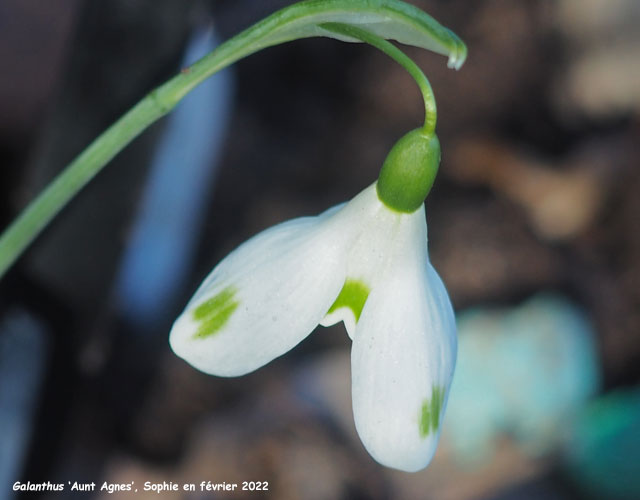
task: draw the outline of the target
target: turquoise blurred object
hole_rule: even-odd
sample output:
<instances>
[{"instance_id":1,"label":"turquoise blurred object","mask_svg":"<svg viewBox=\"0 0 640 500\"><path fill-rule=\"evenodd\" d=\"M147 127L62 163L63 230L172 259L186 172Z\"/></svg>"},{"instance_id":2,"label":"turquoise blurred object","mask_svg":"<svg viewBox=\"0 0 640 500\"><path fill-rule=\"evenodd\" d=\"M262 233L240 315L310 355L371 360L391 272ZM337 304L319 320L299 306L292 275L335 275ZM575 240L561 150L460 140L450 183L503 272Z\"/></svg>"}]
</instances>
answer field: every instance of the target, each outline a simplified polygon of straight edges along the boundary
<instances>
[{"instance_id":1,"label":"turquoise blurred object","mask_svg":"<svg viewBox=\"0 0 640 500\"><path fill-rule=\"evenodd\" d=\"M620 390L600 398L587 406L576 419L564 447L565 468L576 485L584 492L586 497L597 499L620 500L626 499L633 500L640 498L640 388L636 387L632 389Z\"/></svg>"},{"instance_id":2,"label":"turquoise blurred object","mask_svg":"<svg viewBox=\"0 0 640 500\"><path fill-rule=\"evenodd\" d=\"M562 296L546 293L534 297L515 308L495 309L473 309L458 315L459 343L458 359L444 426L444 431L457 459L463 463L472 464L490 459L497 441L501 436L509 435L523 452L530 456L538 456L555 448L574 417L600 387L600 375L593 327L584 312Z\"/></svg>"}]
</instances>

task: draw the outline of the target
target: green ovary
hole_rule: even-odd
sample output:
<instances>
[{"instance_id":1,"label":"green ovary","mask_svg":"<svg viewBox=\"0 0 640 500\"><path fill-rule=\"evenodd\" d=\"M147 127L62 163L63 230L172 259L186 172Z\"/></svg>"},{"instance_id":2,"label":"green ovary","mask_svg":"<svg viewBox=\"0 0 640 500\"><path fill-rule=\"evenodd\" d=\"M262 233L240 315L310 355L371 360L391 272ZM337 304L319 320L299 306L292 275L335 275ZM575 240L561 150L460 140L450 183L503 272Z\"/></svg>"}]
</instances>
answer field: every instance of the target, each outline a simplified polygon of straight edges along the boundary
<instances>
[{"instance_id":1,"label":"green ovary","mask_svg":"<svg viewBox=\"0 0 640 500\"><path fill-rule=\"evenodd\" d=\"M364 283L358 280L347 279L344 284L338 296L326 314L329 314L343 307L346 307L351 309L354 315L356 322L358 321L365 303L371 290Z\"/></svg>"},{"instance_id":2,"label":"green ovary","mask_svg":"<svg viewBox=\"0 0 640 500\"><path fill-rule=\"evenodd\" d=\"M379 200L392 210L402 213L413 213L422 206L434 182L440 162L440 145L435 133L426 134L421 128L410 132L401 138L394 146L386 158L380 173L376 188Z\"/></svg>"},{"instance_id":3,"label":"green ovary","mask_svg":"<svg viewBox=\"0 0 640 500\"><path fill-rule=\"evenodd\" d=\"M199 305L193 312L193 319L200 323L198 328L192 339L204 339L218 332L227 322L240 303L234 299L236 291L233 287L229 286L211 298Z\"/></svg>"},{"instance_id":4,"label":"green ovary","mask_svg":"<svg viewBox=\"0 0 640 500\"><path fill-rule=\"evenodd\" d=\"M445 390L443 387L433 386L432 390L431 399L426 398L423 402L420 413L419 426L419 433L422 438L426 438L431 432L436 433L438 429L441 411L444 403L445 394Z\"/></svg>"}]
</instances>

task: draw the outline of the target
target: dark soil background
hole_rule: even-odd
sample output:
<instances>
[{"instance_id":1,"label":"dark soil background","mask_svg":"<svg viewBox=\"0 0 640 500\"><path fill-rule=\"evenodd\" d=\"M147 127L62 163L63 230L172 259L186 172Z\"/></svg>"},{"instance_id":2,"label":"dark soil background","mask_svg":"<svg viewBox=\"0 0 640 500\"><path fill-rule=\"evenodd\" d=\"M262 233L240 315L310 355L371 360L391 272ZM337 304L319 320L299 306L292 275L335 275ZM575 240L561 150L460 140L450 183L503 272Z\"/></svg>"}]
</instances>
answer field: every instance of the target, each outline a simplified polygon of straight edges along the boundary
<instances>
[{"instance_id":1,"label":"dark soil background","mask_svg":"<svg viewBox=\"0 0 640 500\"><path fill-rule=\"evenodd\" d=\"M204 376L172 354L166 339L172 322L204 275L236 245L268 226L293 217L314 214L350 198L374 181L387 152L398 138L422 122L422 105L418 90L403 69L369 46L312 38L268 49L233 66L233 101L216 178L188 278L154 325L139 326L122 317L114 303L114 283L151 158L167 124L161 120L126 149L59 215L0 284L0 315L22 314L35 319L43 329L41 365L27 371L37 374L24 439L10 484L0 484L0 498L10 498L13 481L158 482L269 481L269 494L241 492L231 496L138 493L137 498L381 498L582 498L562 476L552 455L531 459L506 446L485 469L469 471L438 455L433 466L413 476L378 466L334 414L310 402L297 382L308 366L317 366L318 377L345 372L340 387L348 391L350 374L323 360L349 352L349 342L341 326L319 330L292 352L254 373L234 380ZM604 392L637 384L640 378L640 182L640 8L635 0L598 1L412 0L467 42L470 57L460 71L449 70L442 56L407 47L430 79L439 105L438 131L443 153L440 175L427 202L431 260L445 281L457 311L473 306L511 306L544 289L561 293L586 310L596 331ZM191 33L210 18L222 40L289 2L276 0L111 0L107 2L6 0L0 9L0 221L4 227L36 193L94 137L155 86L177 72ZM44 498L131 498L125 493L64 494L40 495Z\"/></svg>"}]
</instances>

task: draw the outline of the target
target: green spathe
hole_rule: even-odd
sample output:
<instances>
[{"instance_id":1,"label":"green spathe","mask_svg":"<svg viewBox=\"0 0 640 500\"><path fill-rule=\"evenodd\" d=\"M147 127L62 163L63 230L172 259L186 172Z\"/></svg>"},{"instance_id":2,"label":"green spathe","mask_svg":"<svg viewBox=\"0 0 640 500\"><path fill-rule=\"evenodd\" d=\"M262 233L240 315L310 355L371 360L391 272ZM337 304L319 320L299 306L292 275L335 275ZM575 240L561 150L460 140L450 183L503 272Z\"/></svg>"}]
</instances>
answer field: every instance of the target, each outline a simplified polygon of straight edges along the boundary
<instances>
[{"instance_id":1,"label":"green spathe","mask_svg":"<svg viewBox=\"0 0 640 500\"><path fill-rule=\"evenodd\" d=\"M436 134L425 134L422 129L416 129L403 136L394 146L388 155L381 170L377 184L377 191L379 199L388 207L399 212L412 213L422 205L428 194L434 182L440 162L440 145Z\"/></svg>"},{"instance_id":2,"label":"green spathe","mask_svg":"<svg viewBox=\"0 0 640 500\"><path fill-rule=\"evenodd\" d=\"M211 298L207 300L193 310L193 320L200 322L197 332L193 336L194 339L204 339L218 332L227 322L240 303L234 298L236 292L234 288L229 286Z\"/></svg>"},{"instance_id":3,"label":"green spathe","mask_svg":"<svg viewBox=\"0 0 640 500\"><path fill-rule=\"evenodd\" d=\"M266 32L259 42L260 48L283 43L290 40L318 36L326 36L344 41L359 42L359 39L348 36L340 36L323 28L323 23L342 23L356 26L382 38L395 40L403 44L419 47L447 56L449 67L459 69L467 58L467 48L460 38L449 29L441 25L429 15L412 4L397 0L307 0L292 5L275 13L256 25L260 29Z\"/></svg>"},{"instance_id":4,"label":"green spathe","mask_svg":"<svg viewBox=\"0 0 640 500\"><path fill-rule=\"evenodd\" d=\"M421 408L419 424L419 433L422 438L426 438L431 432L436 433L439 427L440 415L443 407L445 394L445 389L434 385L432 389L431 399L425 399Z\"/></svg>"},{"instance_id":5,"label":"green spathe","mask_svg":"<svg viewBox=\"0 0 640 500\"><path fill-rule=\"evenodd\" d=\"M371 290L364 283L358 280L347 279L340 292L327 314L331 313L343 307L347 307L351 309L354 315L356 323L358 321L365 303Z\"/></svg>"}]
</instances>

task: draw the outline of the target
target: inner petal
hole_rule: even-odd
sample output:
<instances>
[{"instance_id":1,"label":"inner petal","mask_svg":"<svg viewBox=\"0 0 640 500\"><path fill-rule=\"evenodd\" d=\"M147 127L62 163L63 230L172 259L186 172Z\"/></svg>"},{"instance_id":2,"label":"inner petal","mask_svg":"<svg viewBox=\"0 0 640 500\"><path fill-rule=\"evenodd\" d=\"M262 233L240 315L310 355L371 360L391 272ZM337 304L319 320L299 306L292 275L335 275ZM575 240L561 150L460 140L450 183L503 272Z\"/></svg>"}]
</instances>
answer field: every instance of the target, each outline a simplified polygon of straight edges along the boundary
<instances>
[{"instance_id":1,"label":"inner petal","mask_svg":"<svg viewBox=\"0 0 640 500\"><path fill-rule=\"evenodd\" d=\"M348 335L353 339L356 324L359 319L370 292L369 286L361 280L355 279L347 278L338 296L323 319L320 324L324 326L330 326L340 321L344 322Z\"/></svg>"}]
</instances>

